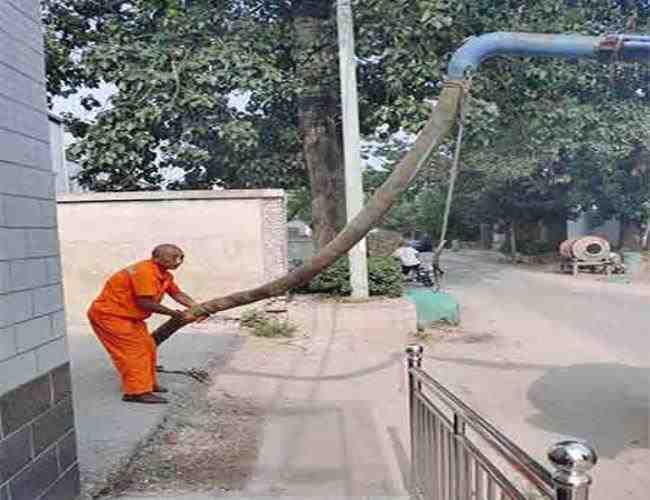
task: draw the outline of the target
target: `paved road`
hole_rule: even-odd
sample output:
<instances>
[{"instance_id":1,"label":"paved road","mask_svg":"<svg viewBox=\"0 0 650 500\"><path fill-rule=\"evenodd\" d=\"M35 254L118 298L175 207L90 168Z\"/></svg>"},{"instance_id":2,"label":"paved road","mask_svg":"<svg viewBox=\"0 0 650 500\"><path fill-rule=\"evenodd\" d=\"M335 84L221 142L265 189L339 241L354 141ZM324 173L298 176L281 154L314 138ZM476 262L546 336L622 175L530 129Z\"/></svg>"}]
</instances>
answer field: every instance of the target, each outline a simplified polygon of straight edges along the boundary
<instances>
[{"instance_id":1,"label":"paved road","mask_svg":"<svg viewBox=\"0 0 650 500\"><path fill-rule=\"evenodd\" d=\"M650 336L648 330L650 315L650 289L641 285L605 283L595 276L572 277L499 262L497 255L478 252L463 252L458 254L447 253L442 265L447 269L446 289L459 298L463 308L461 315L464 334L457 339L438 342L430 349L426 365L442 382L451 386L540 460L544 459L545 450L555 439L567 435L585 438L595 445L602 459L594 471L595 483L593 499L600 500L619 498L646 500L650 482L646 474L650 467L649 433L650 421Z\"/></svg>"},{"instance_id":2,"label":"paved road","mask_svg":"<svg viewBox=\"0 0 650 500\"><path fill-rule=\"evenodd\" d=\"M538 272L525 267L504 266L495 254L483 254L479 252L466 252L461 255L448 254L445 264L449 271L446 286L452 290L462 290L477 286L492 289L493 285L500 285L496 291L501 296L503 304L515 303L545 317L571 326L582 334L608 344L613 351L625 356L637 357L640 363L650 364L650 288L634 284L606 283L601 276L585 274L577 279L552 272Z\"/></svg>"}]
</instances>

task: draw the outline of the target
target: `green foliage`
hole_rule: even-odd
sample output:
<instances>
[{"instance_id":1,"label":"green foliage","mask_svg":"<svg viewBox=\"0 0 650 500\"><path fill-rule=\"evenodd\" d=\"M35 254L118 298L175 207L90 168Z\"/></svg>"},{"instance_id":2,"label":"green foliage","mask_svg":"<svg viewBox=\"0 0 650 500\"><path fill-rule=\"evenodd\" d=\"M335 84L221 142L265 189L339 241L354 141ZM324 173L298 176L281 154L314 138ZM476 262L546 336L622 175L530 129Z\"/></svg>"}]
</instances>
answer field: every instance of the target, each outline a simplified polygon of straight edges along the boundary
<instances>
[{"instance_id":1,"label":"green foliage","mask_svg":"<svg viewBox=\"0 0 650 500\"><path fill-rule=\"evenodd\" d=\"M282 337L292 337L298 329L297 326L286 320L270 319L265 316L264 313L256 309L248 309L242 313L240 322L243 327L250 328L253 335L261 337L273 338Z\"/></svg>"},{"instance_id":2,"label":"green foliage","mask_svg":"<svg viewBox=\"0 0 650 500\"><path fill-rule=\"evenodd\" d=\"M417 201L402 200L396 203L384 217L381 223L382 228L398 232L404 235L410 235L420 230L419 222L417 217L418 213L418 206Z\"/></svg>"},{"instance_id":3,"label":"green foliage","mask_svg":"<svg viewBox=\"0 0 650 500\"><path fill-rule=\"evenodd\" d=\"M540 167L530 175L525 177L504 180L501 184L485 188L482 193L479 206L487 213L499 220L521 222L535 222L542 219L554 218L565 219L571 214L569 195L571 187L568 182L562 180L562 175L566 170L566 165L561 162Z\"/></svg>"},{"instance_id":4,"label":"green foliage","mask_svg":"<svg viewBox=\"0 0 650 500\"><path fill-rule=\"evenodd\" d=\"M447 193L448 179L446 169L450 163L441 158L424 169L409 191L384 217L381 222L381 227L408 235L418 233L430 235L434 240L438 238L441 230ZM476 204L478 199L476 178L472 173L465 170L461 172L457 181L446 240L457 239L468 241L476 238L476 228L482 221ZM370 186L382 180L379 173L366 174L366 184ZM382 177L386 176L386 172L382 172ZM390 166L387 171L393 171Z\"/></svg>"},{"instance_id":5,"label":"green foliage","mask_svg":"<svg viewBox=\"0 0 650 500\"><path fill-rule=\"evenodd\" d=\"M102 82L113 84L117 90L106 109L98 109L99 103L91 96L83 101L89 110L99 111L94 121L87 122L70 115L66 116L70 129L79 139L69 150L69 156L83 166L79 181L92 190L117 190L202 188L301 187L308 184L299 155L301 143L296 130L297 117L295 103L289 99L296 93L286 87L296 82L282 73L291 25L285 22L280 26L270 21L283 9L257 2L223 1L132 0L111 2L97 2L93 0L45 0L44 19L52 35L48 55L56 56L49 68L49 89L53 95L67 95L80 89L84 84L92 89ZM80 73L66 70L66 59L72 69L81 68Z\"/></svg>"},{"instance_id":6,"label":"green foliage","mask_svg":"<svg viewBox=\"0 0 650 500\"><path fill-rule=\"evenodd\" d=\"M374 296L381 296L398 297L402 295L403 289L403 279L400 266L397 260L391 257L376 257L368 257L368 275L369 295ZM316 277L304 287L296 291L300 293L323 293L333 295L351 295L349 263L348 257L343 257Z\"/></svg>"},{"instance_id":7,"label":"green foliage","mask_svg":"<svg viewBox=\"0 0 650 500\"><path fill-rule=\"evenodd\" d=\"M418 225L424 233L429 234L434 240L439 240L443 222L446 198L446 193L442 188L446 189L445 183L437 189L425 191L418 196L417 219ZM448 231L447 238L452 232Z\"/></svg>"},{"instance_id":8,"label":"green foliage","mask_svg":"<svg viewBox=\"0 0 650 500\"><path fill-rule=\"evenodd\" d=\"M517 252L522 255L531 256L543 255L557 252L557 249L553 243L538 241L529 241L525 240L523 241L517 241ZM511 255L511 250L510 239L508 237L501 245L499 249L500 252L506 255Z\"/></svg>"},{"instance_id":9,"label":"green foliage","mask_svg":"<svg viewBox=\"0 0 650 500\"><path fill-rule=\"evenodd\" d=\"M292 190L287 195L287 220L290 221L295 219L299 219L308 224L311 220L311 194L308 188L301 188L303 189Z\"/></svg>"},{"instance_id":10,"label":"green foliage","mask_svg":"<svg viewBox=\"0 0 650 500\"><path fill-rule=\"evenodd\" d=\"M271 338L283 337L292 338L297 330L297 326L286 320L271 319L264 322L259 323L255 325L252 331L255 336Z\"/></svg>"},{"instance_id":11,"label":"green foliage","mask_svg":"<svg viewBox=\"0 0 650 500\"><path fill-rule=\"evenodd\" d=\"M403 286L401 268L398 262L393 257L369 257L368 262L369 289L370 295L397 297L402 296Z\"/></svg>"},{"instance_id":12,"label":"green foliage","mask_svg":"<svg viewBox=\"0 0 650 500\"><path fill-rule=\"evenodd\" d=\"M302 190L307 184L299 125L299 96L319 81L337 89L337 65L332 55L337 42L331 8L312 50L297 50L296 13L312 4L304 1L232 0L113 0L42 0L49 94L63 96L107 82L115 86L118 92L92 123L68 115L69 126L79 140L69 154L82 165L81 182L95 190L158 189L165 186L162 173L173 171L177 177L168 188L277 187ZM545 216L545 212L589 207L595 203L611 216L644 217L640 206L650 200L645 184L635 177L635 169L617 170L640 151L650 150L648 72L646 66L617 64L612 68L596 62L500 57L486 62L473 81L458 190L451 217L464 227L484 221ZM650 7L646 0L567 1L413 0L406 3L393 0L354 0L361 124L362 133L380 141L377 151L389 161L387 171L367 175L369 193L390 171L407 144L391 135L398 130L414 132L420 128L440 88L448 57L467 37L494 31L597 34L623 32L631 14L638 15L636 32L647 32ZM435 160L415 182L387 225L414 229L418 213L414 199L445 184L448 165ZM553 175L532 190L525 180L551 168ZM86 108L97 110L98 103L91 95L83 101ZM233 92L241 97L244 110L231 106ZM339 124L338 112L327 118ZM451 142L441 152L450 155Z\"/></svg>"},{"instance_id":13,"label":"green foliage","mask_svg":"<svg viewBox=\"0 0 650 500\"><path fill-rule=\"evenodd\" d=\"M240 320L240 323L242 326L251 328L260 322L264 321L265 317L262 312L255 308L250 308L242 312Z\"/></svg>"}]
</instances>

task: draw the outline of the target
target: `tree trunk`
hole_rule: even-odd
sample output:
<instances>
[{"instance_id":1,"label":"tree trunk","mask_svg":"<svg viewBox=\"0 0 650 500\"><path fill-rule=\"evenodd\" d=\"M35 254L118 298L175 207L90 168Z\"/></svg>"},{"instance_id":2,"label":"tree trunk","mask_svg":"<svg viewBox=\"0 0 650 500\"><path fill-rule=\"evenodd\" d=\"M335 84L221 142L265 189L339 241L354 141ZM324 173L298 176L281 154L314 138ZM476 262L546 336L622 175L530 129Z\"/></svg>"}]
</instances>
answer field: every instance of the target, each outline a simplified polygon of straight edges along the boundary
<instances>
[{"instance_id":1,"label":"tree trunk","mask_svg":"<svg viewBox=\"0 0 650 500\"><path fill-rule=\"evenodd\" d=\"M493 229L490 224L480 223L480 229L481 247L485 250L491 250L493 245Z\"/></svg>"},{"instance_id":2,"label":"tree trunk","mask_svg":"<svg viewBox=\"0 0 650 500\"><path fill-rule=\"evenodd\" d=\"M193 314L204 312L214 313L283 294L290 290L306 283L343 255L367 234L380 220L409 185L420 169L429 159L453 126L457 118L459 103L464 90L457 85L444 88L428 122L419 134L414 146L402 159L391 175L375 193L360 213L346 225L344 229L311 260L282 277L258 287L207 301L192 309ZM158 345L187 323L169 320L154 331L153 336Z\"/></svg>"},{"instance_id":3,"label":"tree trunk","mask_svg":"<svg viewBox=\"0 0 650 500\"><path fill-rule=\"evenodd\" d=\"M551 244L553 247L558 248L560 244L569 238L568 237L566 217L562 216L547 219L543 222L546 228L546 236L545 241Z\"/></svg>"},{"instance_id":4,"label":"tree trunk","mask_svg":"<svg viewBox=\"0 0 650 500\"><path fill-rule=\"evenodd\" d=\"M519 241L539 241L541 238L541 229L539 224L536 220L536 222L522 222L517 224L516 231L516 236Z\"/></svg>"},{"instance_id":5,"label":"tree trunk","mask_svg":"<svg viewBox=\"0 0 650 500\"><path fill-rule=\"evenodd\" d=\"M511 255L513 262L517 262L518 257L517 246L516 226L516 222L512 221L510 224L509 237L510 235L510 245Z\"/></svg>"},{"instance_id":6,"label":"tree trunk","mask_svg":"<svg viewBox=\"0 0 650 500\"><path fill-rule=\"evenodd\" d=\"M620 223L620 236L619 245L621 249L633 251L640 251L640 239L641 231L638 222L625 218L621 218Z\"/></svg>"},{"instance_id":7,"label":"tree trunk","mask_svg":"<svg viewBox=\"0 0 650 500\"><path fill-rule=\"evenodd\" d=\"M650 234L650 222L646 222L644 226L642 239L641 242L641 249L645 251L649 250L648 249L648 246Z\"/></svg>"},{"instance_id":8,"label":"tree trunk","mask_svg":"<svg viewBox=\"0 0 650 500\"><path fill-rule=\"evenodd\" d=\"M295 3L294 26L296 45L294 56L296 62L298 78L304 82L304 87L298 98L298 115L304 158L311 185L312 205L312 219L316 248L321 248L334 239L339 230L346 224L345 203L344 165L342 156L341 131L338 126L340 114L338 91L339 84L336 44L325 39L325 24L333 13L332 3L319 0L303 0Z\"/></svg>"}]
</instances>

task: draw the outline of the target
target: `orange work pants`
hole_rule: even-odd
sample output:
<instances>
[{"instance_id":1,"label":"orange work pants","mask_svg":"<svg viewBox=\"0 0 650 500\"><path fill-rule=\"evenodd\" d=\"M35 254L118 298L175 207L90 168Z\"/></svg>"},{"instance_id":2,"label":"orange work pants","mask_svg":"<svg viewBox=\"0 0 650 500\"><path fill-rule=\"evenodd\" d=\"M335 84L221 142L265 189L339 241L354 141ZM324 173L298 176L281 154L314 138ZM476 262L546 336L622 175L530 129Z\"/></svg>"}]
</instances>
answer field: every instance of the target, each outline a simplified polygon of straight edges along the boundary
<instances>
[{"instance_id":1,"label":"orange work pants","mask_svg":"<svg viewBox=\"0 0 650 500\"><path fill-rule=\"evenodd\" d=\"M108 315L91 310L88 313L88 318L95 333L109 354L122 380L122 389L125 394L139 394L151 392L157 383L156 372L156 345L148 330L146 323L142 321Z\"/></svg>"}]
</instances>

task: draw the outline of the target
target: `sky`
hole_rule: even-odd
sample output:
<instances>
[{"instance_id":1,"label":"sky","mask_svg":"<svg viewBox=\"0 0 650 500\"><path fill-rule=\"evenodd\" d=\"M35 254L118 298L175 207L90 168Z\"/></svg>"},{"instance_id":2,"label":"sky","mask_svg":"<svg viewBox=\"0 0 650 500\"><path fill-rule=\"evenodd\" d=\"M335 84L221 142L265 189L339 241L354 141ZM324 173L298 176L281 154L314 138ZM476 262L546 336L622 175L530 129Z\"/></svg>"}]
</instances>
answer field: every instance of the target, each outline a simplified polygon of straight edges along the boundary
<instances>
[{"instance_id":1,"label":"sky","mask_svg":"<svg viewBox=\"0 0 650 500\"><path fill-rule=\"evenodd\" d=\"M116 92L116 88L111 85L104 85L97 89L84 89L76 94L66 98L58 97L54 97L52 112L58 116L64 113L73 113L75 116L86 119L93 119L96 114L107 106L110 96ZM102 107L90 112L85 109L81 104L81 99L91 93L102 105ZM65 145L68 146L73 142L73 137L67 133L65 135Z\"/></svg>"}]
</instances>

